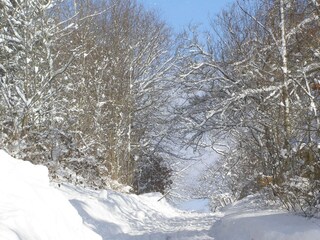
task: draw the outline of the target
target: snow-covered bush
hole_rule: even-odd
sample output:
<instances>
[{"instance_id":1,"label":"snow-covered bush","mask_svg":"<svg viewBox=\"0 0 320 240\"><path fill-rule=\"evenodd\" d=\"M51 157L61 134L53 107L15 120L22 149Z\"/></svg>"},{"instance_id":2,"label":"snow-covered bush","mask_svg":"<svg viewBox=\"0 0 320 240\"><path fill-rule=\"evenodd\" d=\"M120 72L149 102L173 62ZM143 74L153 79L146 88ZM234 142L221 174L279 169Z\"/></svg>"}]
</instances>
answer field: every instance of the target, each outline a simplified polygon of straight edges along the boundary
<instances>
[{"instance_id":1,"label":"snow-covered bush","mask_svg":"<svg viewBox=\"0 0 320 240\"><path fill-rule=\"evenodd\" d=\"M298 212L302 212L307 216L311 216L319 214L320 210L319 205L319 198L320 180L311 180L304 177L296 176L291 178L281 186L273 186L273 190L275 194L280 200L288 210L292 210Z\"/></svg>"},{"instance_id":2,"label":"snow-covered bush","mask_svg":"<svg viewBox=\"0 0 320 240\"><path fill-rule=\"evenodd\" d=\"M135 168L134 181L133 190L139 194L153 192L159 192L165 195L165 191L169 189L172 182L171 178L172 174L172 170L162 157L155 154L151 152L138 157L137 156L136 162L137 166Z\"/></svg>"}]
</instances>

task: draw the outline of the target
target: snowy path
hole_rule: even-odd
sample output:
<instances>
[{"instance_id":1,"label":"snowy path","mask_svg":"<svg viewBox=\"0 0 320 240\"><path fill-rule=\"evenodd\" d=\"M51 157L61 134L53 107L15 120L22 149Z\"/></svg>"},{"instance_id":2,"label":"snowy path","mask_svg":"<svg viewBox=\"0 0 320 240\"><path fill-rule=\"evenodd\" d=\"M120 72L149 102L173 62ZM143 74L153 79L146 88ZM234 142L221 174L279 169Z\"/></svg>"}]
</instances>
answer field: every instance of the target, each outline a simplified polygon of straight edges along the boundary
<instances>
[{"instance_id":1,"label":"snowy path","mask_svg":"<svg viewBox=\"0 0 320 240\"><path fill-rule=\"evenodd\" d=\"M137 229L129 234L120 234L112 239L139 239L143 240L152 239L159 239L174 240L176 239L205 240L215 239L209 236L209 231L215 219L212 215L206 214L182 214L181 217L169 218L162 222L157 222L157 221L146 223L144 227L140 229Z\"/></svg>"},{"instance_id":2,"label":"snowy path","mask_svg":"<svg viewBox=\"0 0 320 240\"><path fill-rule=\"evenodd\" d=\"M13 159L0 149L0 240L135 240L263 240L320 240L320 219L309 219L278 210L261 210L261 203L256 201L254 196L246 198L226 208L220 213L212 214L181 211L169 204L165 199L159 200L163 195L155 193L141 195L125 194L109 190L93 190L66 184L57 185L49 183L47 168L40 166L35 166L28 162Z\"/></svg>"},{"instance_id":3,"label":"snowy path","mask_svg":"<svg viewBox=\"0 0 320 240\"><path fill-rule=\"evenodd\" d=\"M141 196L120 194L112 191L104 191L102 194L94 191L88 191L70 186L64 186L59 190L64 193L83 219L86 225L98 234L105 240L126 240L130 239L149 240L174 240L178 239L185 240L210 240L215 238L209 236L210 230L213 224L217 219L213 214L205 213L186 212L178 210L167 203L164 199L158 202L160 195L156 194L149 194Z\"/></svg>"},{"instance_id":4,"label":"snowy path","mask_svg":"<svg viewBox=\"0 0 320 240\"><path fill-rule=\"evenodd\" d=\"M71 202L85 222L90 228L101 236L105 240L128 240L132 239L141 240L302 240L320 240L320 223L319 219L308 219L282 211L276 210L261 210L261 203L256 201L255 196L246 198L224 209L224 211L217 214L189 212L181 211L168 204L165 199L158 201L161 195L155 193L138 196L123 194L111 191L95 192L82 189L81 192L76 193L75 190L80 191L72 186L65 186L61 190L70 194ZM97 224L97 219L104 220ZM74 204L80 202L81 200L82 204ZM99 211L101 215L97 214Z\"/></svg>"},{"instance_id":5,"label":"snowy path","mask_svg":"<svg viewBox=\"0 0 320 240\"><path fill-rule=\"evenodd\" d=\"M320 219L308 219L283 211L266 209L265 211L261 209L261 202L257 202L254 196L246 198L224 209L224 211L219 213L207 213L187 212L179 210L173 207L164 199L158 201L161 195L155 193L137 196L133 194L123 194L109 190L110 191L90 191L69 185L65 185L58 189L64 193L83 219L85 224L105 240L212 240L320 240Z\"/></svg>"}]
</instances>

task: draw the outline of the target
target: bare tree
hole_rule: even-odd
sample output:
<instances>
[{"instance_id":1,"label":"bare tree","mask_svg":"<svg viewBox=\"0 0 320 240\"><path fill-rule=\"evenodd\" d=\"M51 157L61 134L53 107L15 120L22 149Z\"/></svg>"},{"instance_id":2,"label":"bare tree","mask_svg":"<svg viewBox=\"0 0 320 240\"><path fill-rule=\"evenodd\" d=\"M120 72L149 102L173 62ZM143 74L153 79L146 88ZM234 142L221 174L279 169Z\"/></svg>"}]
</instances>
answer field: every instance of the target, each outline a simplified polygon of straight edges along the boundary
<instances>
[{"instance_id":1,"label":"bare tree","mask_svg":"<svg viewBox=\"0 0 320 240\"><path fill-rule=\"evenodd\" d=\"M228 171L236 184L236 188L230 184L236 195L241 193L247 184L256 182L257 187L257 179L262 176L271 176L274 193L289 201L289 191L285 191L286 186L305 177L314 184L307 185L313 190L318 177L305 176L305 171L309 165L308 161L301 156L300 151L306 147L315 154L314 142L318 142L318 117L316 100L318 92L314 91L319 73L314 53L318 51L319 45L315 42L305 43L305 38L309 33L310 39L319 39L319 15L316 10L315 4L311 1L268 1L242 1L235 4L228 10L219 15L214 25L216 40L209 39L205 47L193 36L187 48L193 60L187 59L180 75L186 88L187 100L185 106L179 107L180 118L192 131L185 130L191 144L210 146L214 148L214 144L218 137L229 138L235 142L231 145L238 150L227 158ZM304 203L311 206L309 198ZM318 176L318 170L315 170L314 174ZM291 207L297 207L290 201ZM212 142L208 144L210 137Z\"/></svg>"},{"instance_id":2,"label":"bare tree","mask_svg":"<svg viewBox=\"0 0 320 240\"><path fill-rule=\"evenodd\" d=\"M69 127L68 131L72 136L73 141L79 152L69 152L69 158L79 159L65 164L71 168L81 169L85 161L95 169L97 185L102 186L110 177L123 183L131 185L135 182L136 172L141 165L138 160L147 159L157 161L160 157L145 157L147 152L159 152L166 132L165 121L166 117L161 111L165 109L169 99L168 88L175 60L172 48L173 42L170 36L170 31L155 13L147 11L135 1L77 1L77 5L70 4L60 5L57 11L60 18L76 15L72 23L77 28L69 34L68 41L64 41L65 49L71 49L76 47L77 56L67 71L67 87L62 92L61 97L65 98L72 105L64 115L64 122L74 122ZM75 171L86 173L85 169Z\"/></svg>"}]
</instances>

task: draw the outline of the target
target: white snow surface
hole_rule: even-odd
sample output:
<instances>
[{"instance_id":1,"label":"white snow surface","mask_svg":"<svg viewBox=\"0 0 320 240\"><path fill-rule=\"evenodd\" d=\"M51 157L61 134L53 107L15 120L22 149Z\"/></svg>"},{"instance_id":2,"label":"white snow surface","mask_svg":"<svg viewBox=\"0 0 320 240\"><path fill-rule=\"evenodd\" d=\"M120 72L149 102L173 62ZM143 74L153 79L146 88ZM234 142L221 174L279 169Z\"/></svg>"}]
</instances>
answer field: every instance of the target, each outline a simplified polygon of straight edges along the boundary
<instances>
[{"instance_id":1,"label":"white snow surface","mask_svg":"<svg viewBox=\"0 0 320 240\"><path fill-rule=\"evenodd\" d=\"M212 213L185 212L173 207L165 199L161 199L162 195L158 193L143 194L138 196L133 194L123 194L111 190L95 191L80 188L64 184L59 188L65 195L83 218L85 223L89 226L105 240L109 239L116 240L138 239L141 240L162 240L166 239L207 240L214 239L209 235L209 231L216 218Z\"/></svg>"},{"instance_id":2,"label":"white snow surface","mask_svg":"<svg viewBox=\"0 0 320 240\"><path fill-rule=\"evenodd\" d=\"M70 240L74 239L81 240L101 240L102 238L84 225L83 221L77 212L60 192L49 185L48 172L47 168L42 166L36 166L27 161L17 160L11 157L4 151L0 149L0 191L1 195L0 200L0 240Z\"/></svg>"},{"instance_id":3,"label":"white snow surface","mask_svg":"<svg viewBox=\"0 0 320 240\"><path fill-rule=\"evenodd\" d=\"M211 230L212 236L217 240L320 240L320 219L307 218L284 211L267 209L263 210L261 206L261 202L257 201L257 196L253 195L235 203L232 205L227 207L220 213L221 219L215 222Z\"/></svg>"},{"instance_id":4,"label":"white snow surface","mask_svg":"<svg viewBox=\"0 0 320 240\"><path fill-rule=\"evenodd\" d=\"M1 149L0 154L0 240L120 240L137 239L145 240L150 239L155 240L159 239L168 240L178 239L185 240L269 240L320 240L320 219L308 219L277 210L258 210L257 204L250 197L235 204L218 213L213 214L205 211L206 201L196 200L185 204L184 208L190 211L179 210L171 205L164 199L159 200L163 195L156 193L146 194L138 196L133 194L125 194L109 190L95 190L78 187L68 184L50 184L48 178L48 172L45 167L32 165L31 163L12 158Z\"/></svg>"},{"instance_id":5,"label":"white snow surface","mask_svg":"<svg viewBox=\"0 0 320 240\"><path fill-rule=\"evenodd\" d=\"M179 209L191 212L201 212L205 213L206 212L210 212L210 200L208 199L191 199L189 200L188 200L178 203L178 206L177 206Z\"/></svg>"}]
</instances>

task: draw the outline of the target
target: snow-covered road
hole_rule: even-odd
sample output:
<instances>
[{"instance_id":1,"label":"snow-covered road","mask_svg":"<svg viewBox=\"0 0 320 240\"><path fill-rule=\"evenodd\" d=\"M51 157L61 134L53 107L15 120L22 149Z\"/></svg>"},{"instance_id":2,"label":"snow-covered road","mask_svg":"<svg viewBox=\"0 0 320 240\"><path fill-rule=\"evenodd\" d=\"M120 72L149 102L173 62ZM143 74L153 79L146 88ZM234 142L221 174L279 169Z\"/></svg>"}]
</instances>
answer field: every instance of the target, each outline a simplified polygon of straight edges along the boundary
<instances>
[{"instance_id":1,"label":"snow-covered road","mask_svg":"<svg viewBox=\"0 0 320 240\"><path fill-rule=\"evenodd\" d=\"M40 166L35 166L28 162L13 159L0 149L0 240L128 240L132 239L147 240L175 240L289 240L320 240L320 219L308 219L277 210L257 210L258 204L250 197L238 202L219 213L197 212L188 212L177 209L168 203L165 199L161 199L162 195L157 193L146 194L142 195L126 194L110 190L94 190L67 184L49 184L47 168Z\"/></svg>"},{"instance_id":2,"label":"snow-covered road","mask_svg":"<svg viewBox=\"0 0 320 240\"><path fill-rule=\"evenodd\" d=\"M62 185L59 189L69 200L78 212L88 227L101 236L103 240L131 240L129 239L150 240L234 240L320 240L320 219L309 219L289 213L284 211L267 209L263 210L261 201L257 201L256 196L250 196L226 208L221 212L215 214L207 212L191 212L179 210L171 205L164 199L160 200L162 195L155 193L147 194L138 196L133 194L123 194L109 190L110 191L96 191L88 190L70 185Z\"/></svg>"},{"instance_id":3,"label":"snow-covered road","mask_svg":"<svg viewBox=\"0 0 320 240\"><path fill-rule=\"evenodd\" d=\"M69 185L63 185L60 189L78 211L79 215L83 218L86 225L101 236L105 240L127 240L131 239L144 240L260 240L320 240L320 219L309 219L283 211L266 209L262 211L260 202L256 200L256 196L250 196L224 209L223 212L214 213L204 212L188 212L179 210L173 207L163 198L160 202L161 195L156 193L142 195L138 196L133 194L123 194L109 190L110 191L90 191Z\"/></svg>"},{"instance_id":4,"label":"snow-covered road","mask_svg":"<svg viewBox=\"0 0 320 240\"><path fill-rule=\"evenodd\" d=\"M197 240L209 240L214 238L209 236L209 232L213 222L216 220L213 216L206 214L186 214L179 217L169 218L162 222L155 221L153 222L146 222L142 228L138 229L134 229L130 232L116 235L111 238L113 239L118 240L130 239L149 240L153 239L166 240L184 239ZM107 237L103 239L112 239Z\"/></svg>"},{"instance_id":5,"label":"snow-covered road","mask_svg":"<svg viewBox=\"0 0 320 240\"><path fill-rule=\"evenodd\" d=\"M177 209L168 204L165 199L158 201L162 196L156 193L139 196L122 194L112 191L103 191L102 193L97 191L90 191L69 185L62 185L59 189L69 200L74 207L75 207L87 226L100 235L105 240L125 240L129 239L150 240L184 239L197 240L209 240L214 238L209 235L212 224L219 218L211 213L186 212Z\"/></svg>"}]
</instances>

